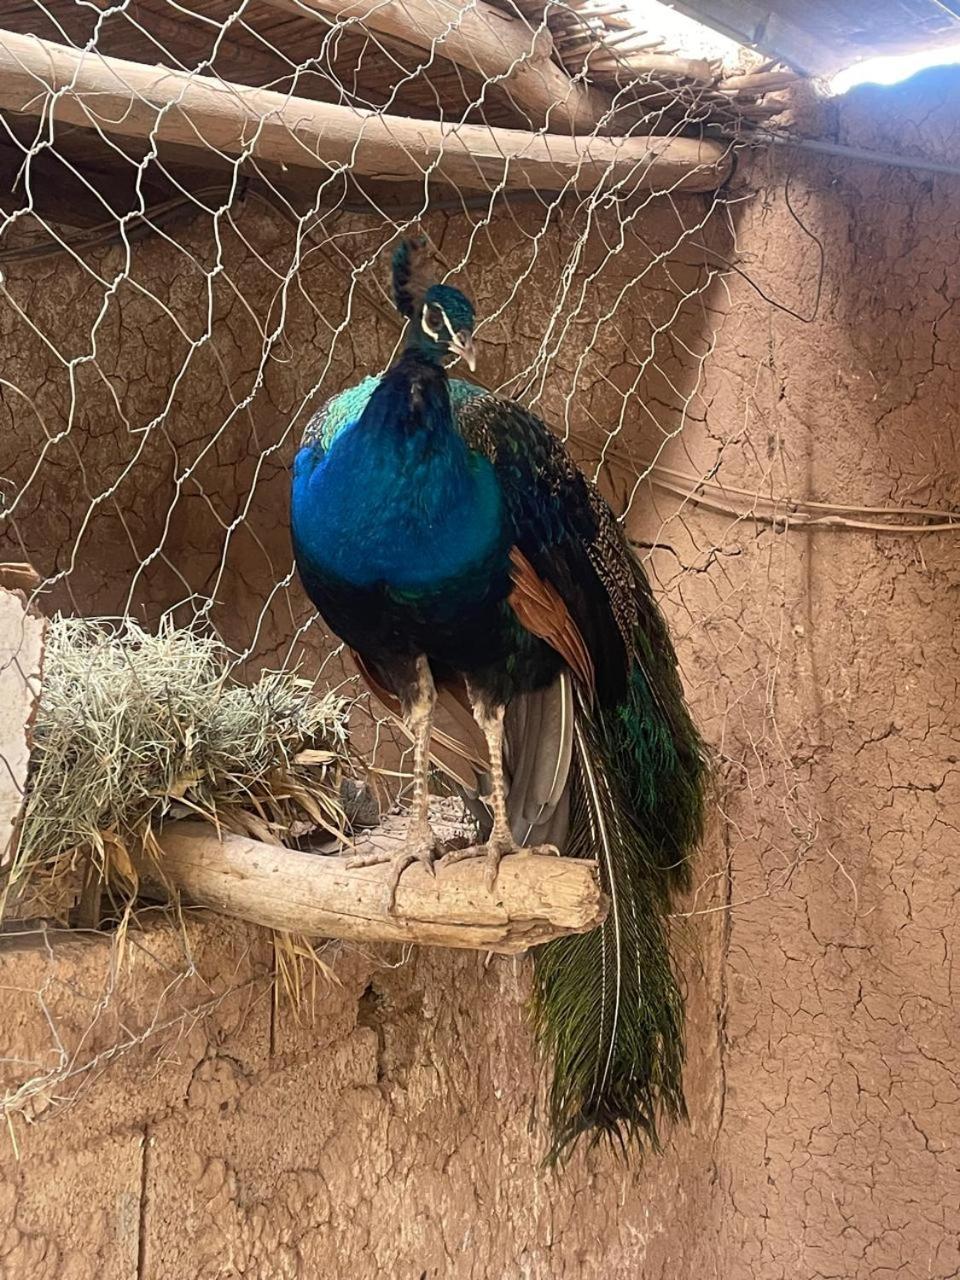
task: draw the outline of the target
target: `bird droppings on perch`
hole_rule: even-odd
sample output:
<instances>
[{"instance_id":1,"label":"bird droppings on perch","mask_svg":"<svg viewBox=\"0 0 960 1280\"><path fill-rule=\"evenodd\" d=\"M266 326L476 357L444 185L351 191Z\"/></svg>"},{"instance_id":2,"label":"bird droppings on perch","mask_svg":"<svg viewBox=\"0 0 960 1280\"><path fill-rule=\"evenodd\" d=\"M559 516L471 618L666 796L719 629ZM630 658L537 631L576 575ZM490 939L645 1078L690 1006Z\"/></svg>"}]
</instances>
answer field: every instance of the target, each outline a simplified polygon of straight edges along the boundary
<instances>
[{"instance_id":1,"label":"bird droppings on perch","mask_svg":"<svg viewBox=\"0 0 960 1280\"><path fill-rule=\"evenodd\" d=\"M387 910L389 866L348 869L346 859L278 848L247 837L226 834L222 840L204 823L176 822L166 825L157 836L162 863L141 855L136 862L142 884L167 897L175 890L185 902L278 930L365 943L398 942L517 954L562 936L588 932L602 923L608 910L595 863L587 860L518 855L504 858L494 891L487 889L484 863L469 860L443 869L433 878L421 867L411 868L400 881L393 914ZM355 846L359 853L385 838L374 833Z\"/></svg>"}]
</instances>

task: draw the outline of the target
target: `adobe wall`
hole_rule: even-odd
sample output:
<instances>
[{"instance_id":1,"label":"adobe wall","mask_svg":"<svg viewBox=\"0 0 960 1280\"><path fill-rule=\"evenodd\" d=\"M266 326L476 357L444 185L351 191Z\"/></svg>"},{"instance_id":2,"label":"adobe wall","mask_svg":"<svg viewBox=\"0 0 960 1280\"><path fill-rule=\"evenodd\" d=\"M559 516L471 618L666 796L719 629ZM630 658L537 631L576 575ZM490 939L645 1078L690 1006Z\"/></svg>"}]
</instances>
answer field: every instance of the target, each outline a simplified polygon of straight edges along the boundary
<instances>
[{"instance_id":1,"label":"adobe wall","mask_svg":"<svg viewBox=\"0 0 960 1280\"><path fill-rule=\"evenodd\" d=\"M728 223L704 196L649 205L624 232L625 247L589 287L581 313L597 340L569 405L564 398L584 344L584 322L564 334L540 404L591 460L615 430L601 480L621 504L634 488L640 459L657 457L681 494L711 469L727 489L690 499L644 481L634 493L627 527L644 551L676 633L690 695L721 760L717 817L678 939L689 992L689 1123L671 1136L664 1155L627 1171L602 1153L581 1154L558 1182L538 1170L541 1139L529 1120L538 1085L523 1013L530 973L524 961L439 953L324 951L335 981L319 980L301 1024L269 998L270 947L257 931L215 920L131 935L121 970L112 973L104 946L56 936L0 951L5 1083L40 1079L2 1152L0 1274L13 1280L212 1277L583 1278L765 1280L956 1275L960 1216L956 881L960 799L957 678L960 565L955 534L801 525L797 498L864 508L949 506L958 491L960 315L957 308L959 180L776 149L741 164ZM259 661L280 661L308 611L295 586L270 593L291 567L283 516L291 418L319 379L332 388L382 363L397 331L370 291L356 299L325 371L346 274L380 233L305 254L300 287L281 297L273 273L290 261L289 227L254 205L240 219L249 248L227 236L230 287L217 278L210 339L197 268L156 242L140 246L136 270L181 326L127 284L100 321L97 359L77 365L72 430L48 446L42 479L16 516L24 545L46 574L69 568L67 550L106 478L117 484L97 505L58 603L92 613L122 609L129 592L145 617L195 591L217 593L216 622ZM532 358L555 303L560 266L575 248L575 218L530 248L543 211L520 205L473 241L466 274L483 314L497 308L529 263L529 283L486 331L481 375L494 385ZM947 79L818 109L821 136L960 163L960 115L940 102ZM0 398L0 438L17 441L0 470L22 480L46 430L71 419L70 380L8 306L0 307L6 378L31 396ZM9 270L7 286L69 353L88 335L103 302L99 286L60 259ZM599 216L577 279L588 278L621 231ZM452 265L468 247L464 226L442 217L428 225ZM186 222L177 236L209 267L212 249L202 230ZM283 306L286 322L262 369L259 356ZM308 661L323 651L313 628L303 636ZM748 492L780 498L775 520ZM130 429L163 414L162 427L145 435ZM843 516L873 526L885 518L865 511Z\"/></svg>"}]
</instances>

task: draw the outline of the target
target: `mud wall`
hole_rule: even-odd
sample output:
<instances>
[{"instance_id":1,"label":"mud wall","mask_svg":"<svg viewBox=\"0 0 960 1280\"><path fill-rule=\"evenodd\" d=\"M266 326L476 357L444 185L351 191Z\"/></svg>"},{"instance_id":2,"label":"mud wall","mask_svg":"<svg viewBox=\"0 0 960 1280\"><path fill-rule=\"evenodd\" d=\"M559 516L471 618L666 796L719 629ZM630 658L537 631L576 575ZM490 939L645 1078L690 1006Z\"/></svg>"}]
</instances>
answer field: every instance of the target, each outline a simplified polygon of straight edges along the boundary
<instances>
[{"instance_id":1,"label":"mud wall","mask_svg":"<svg viewBox=\"0 0 960 1280\"><path fill-rule=\"evenodd\" d=\"M955 893L960 781L956 741L960 560L955 532L892 532L883 513L847 510L844 523L805 524L803 499L860 508L949 507L958 489L958 179L776 150L741 165L727 213L698 198L649 206L590 298L598 348L572 404L558 374L540 402L593 463L615 428L601 480L623 506L672 619L691 696L721 762L716 822L677 935L689 992L689 1123L671 1135L663 1156L626 1171L602 1152L578 1156L559 1182L538 1169L537 1079L523 1014L528 966L501 958L331 949L298 1018L269 995L272 956L263 935L219 920L131 934L119 968L102 945L57 936L3 943L0 994L6 1079L21 1092L2 1159L0 1275L33 1278L316 1277L715 1277L725 1280L956 1275L960 1205ZM194 265L162 244L142 249L137 268L179 317L182 339L131 290L99 323L98 359L77 365L72 386L9 306L0 313L8 377L30 397L3 394L5 471L21 483L46 435L43 482L15 514L18 536L46 574L63 572L58 603L93 613L133 606L147 617L196 591L217 596L216 621L258 660L278 660L309 613L295 589L274 591L290 567L282 520L289 423L321 376L334 386L381 360L397 332L371 295L358 300L329 368L324 300L343 296L344 263L315 254L303 268L304 289L280 300L261 259L289 253L287 228L269 209L250 209L230 263L239 291L216 294L211 341ZM931 79L814 110L804 123L842 141L960 163L957 80ZM547 238L530 284L487 329L482 375L495 384L535 352L570 244L562 227ZM41 263L8 275L9 295L40 310L65 347L97 322L102 294L84 273ZM467 276L482 309L496 307L524 268L540 214L520 209L473 243ZM466 251L465 228L438 218L430 228L452 263ZM589 276L619 228L601 223L580 269ZM293 314L262 367L260 353L281 300ZM106 476L115 490L96 505L74 565L69 550ZM668 261L624 293L655 245ZM180 234L198 262L211 249L198 228ZM577 335L557 355L561 375L576 369ZM670 470L634 486L652 457ZM163 428L145 436L130 429L158 414ZM708 472L726 488L686 492ZM656 333L656 355L628 395ZM307 658L323 650L306 632Z\"/></svg>"}]
</instances>

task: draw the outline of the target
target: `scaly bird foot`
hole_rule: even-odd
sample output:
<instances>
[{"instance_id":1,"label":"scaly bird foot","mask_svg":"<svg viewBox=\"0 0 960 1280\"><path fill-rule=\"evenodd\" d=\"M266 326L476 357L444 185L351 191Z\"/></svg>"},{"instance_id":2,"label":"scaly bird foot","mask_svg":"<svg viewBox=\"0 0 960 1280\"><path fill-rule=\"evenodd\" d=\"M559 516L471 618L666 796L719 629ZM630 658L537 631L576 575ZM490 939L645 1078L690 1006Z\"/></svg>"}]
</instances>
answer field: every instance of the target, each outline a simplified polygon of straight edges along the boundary
<instances>
[{"instance_id":1,"label":"scaly bird foot","mask_svg":"<svg viewBox=\"0 0 960 1280\"><path fill-rule=\"evenodd\" d=\"M486 843L452 851L441 858L438 865L442 868L464 860L481 858L486 860L488 869L486 888L491 892L495 889L502 857L513 854L559 856L559 850L554 845L521 846L508 834L494 834Z\"/></svg>"},{"instance_id":2,"label":"scaly bird foot","mask_svg":"<svg viewBox=\"0 0 960 1280\"><path fill-rule=\"evenodd\" d=\"M352 857L346 863L348 870L376 865L391 864L392 868L387 887L388 891L386 910L390 914L395 914L397 889L403 872L415 862L420 862L433 877L436 873L434 866L438 844L436 836L428 823L411 822L402 849L396 853L382 852Z\"/></svg>"}]
</instances>

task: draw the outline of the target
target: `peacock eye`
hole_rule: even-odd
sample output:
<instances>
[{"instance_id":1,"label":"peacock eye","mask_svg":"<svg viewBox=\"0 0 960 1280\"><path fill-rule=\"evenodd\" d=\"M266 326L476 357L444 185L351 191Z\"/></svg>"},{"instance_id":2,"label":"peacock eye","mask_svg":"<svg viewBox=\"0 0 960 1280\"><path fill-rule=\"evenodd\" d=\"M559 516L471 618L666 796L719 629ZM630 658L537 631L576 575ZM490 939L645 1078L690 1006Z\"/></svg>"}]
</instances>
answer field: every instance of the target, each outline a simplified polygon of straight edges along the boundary
<instances>
[{"instance_id":1,"label":"peacock eye","mask_svg":"<svg viewBox=\"0 0 960 1280\"><path fill-rule=\"evenodd\" d=\"M440 309L435 307L427 307L427 321L430 326L435 332L439 332L443 324L443 315Z\"/></svg>"}]
</instances>

